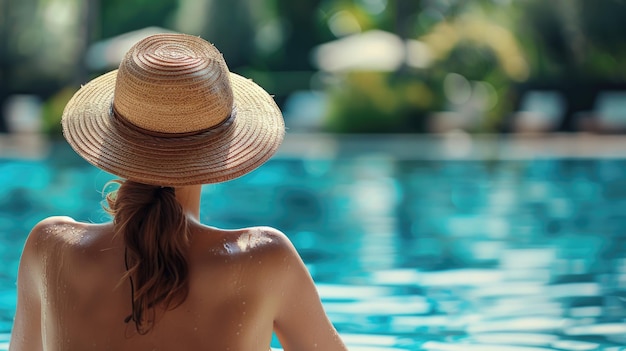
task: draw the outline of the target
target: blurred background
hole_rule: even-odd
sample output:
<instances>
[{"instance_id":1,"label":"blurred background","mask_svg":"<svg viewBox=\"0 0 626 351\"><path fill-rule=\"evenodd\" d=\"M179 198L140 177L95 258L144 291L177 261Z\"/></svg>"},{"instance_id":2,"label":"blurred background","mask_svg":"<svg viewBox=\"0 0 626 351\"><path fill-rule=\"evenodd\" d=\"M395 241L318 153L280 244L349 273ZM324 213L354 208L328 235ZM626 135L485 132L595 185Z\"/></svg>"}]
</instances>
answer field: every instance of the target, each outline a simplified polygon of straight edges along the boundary
<instances>
[{"instance_id":1,"label":"blurred background","mask_svg":"<svg viewBox=\"0 0 626 351\"><path fill-rule=\"evenodd\" d=\"M223 53L231 70L250 77L276 96L292 131L318 131L336 133L438 133L457 129L475 133L546 132L620 132L626 129L626 25L626 4L621 0L586 1L582 0L304 0L296 2L285 0L232 0L228 2L211 0L0 0L0 103L3 107L0 132L34 129L58 137L60 112L73 91L94 76L117 67L121 56L136 40L154 32L175 31L198 35L214 43Z\"/></svg>"},{"instance_id":2,"label":"blurred background","mask_svg":"<svg viewBox=\"0 0 626 351\"><path fill-rule=\"evenodd\" d=\"M290 236L315 280L327 312L351 350L500 351L626 351L626 109L626 0L0 0L0 224L0 351L7 348L15 309L15 281L21 248L30 229L45 216L64 214L81 221L100 222L110 220L100 207L103 186L113 176L94 168L78 157L61 138L60 121L63 108L74 92L91 78L117 67L123 54L138 40L150 34L172 31L198 35L214 43L222 51L231 70L252 79L274 95L284 114L289 133L277 156L260 169L238 180L203 187L202 222L227 228L261 225L275 226ZM271 347L281 348L276 338Z\"/></svg>"}]
</instances>

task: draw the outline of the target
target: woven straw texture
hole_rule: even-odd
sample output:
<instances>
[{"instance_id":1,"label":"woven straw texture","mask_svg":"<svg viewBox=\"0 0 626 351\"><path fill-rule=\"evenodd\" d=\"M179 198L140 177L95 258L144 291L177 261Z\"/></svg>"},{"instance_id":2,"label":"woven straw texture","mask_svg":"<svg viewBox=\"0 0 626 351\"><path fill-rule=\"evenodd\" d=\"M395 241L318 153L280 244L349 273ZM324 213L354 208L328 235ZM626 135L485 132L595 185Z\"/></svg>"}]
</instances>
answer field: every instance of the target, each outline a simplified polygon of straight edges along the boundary
<instances>
[{"instance_id":1,"label":"woven straw texture","mask_svg":"<svg viewBox=\"0 0 626 351\"><path fill-rule=\"evenodd\" d=\"M65 108L62 120L64 135L75 151L93 165L123 178L154 185L175 186L223 182L244 175L266 162L277 150L283 139L285 130L282 114L271 96L262 88L250 80L229 72L220 52L212 45L200 38L182 34L165 34L149 37L139 42L129 51L118 69L96 78L85 85L74 95Z\"/></svg>"}]
</instances>

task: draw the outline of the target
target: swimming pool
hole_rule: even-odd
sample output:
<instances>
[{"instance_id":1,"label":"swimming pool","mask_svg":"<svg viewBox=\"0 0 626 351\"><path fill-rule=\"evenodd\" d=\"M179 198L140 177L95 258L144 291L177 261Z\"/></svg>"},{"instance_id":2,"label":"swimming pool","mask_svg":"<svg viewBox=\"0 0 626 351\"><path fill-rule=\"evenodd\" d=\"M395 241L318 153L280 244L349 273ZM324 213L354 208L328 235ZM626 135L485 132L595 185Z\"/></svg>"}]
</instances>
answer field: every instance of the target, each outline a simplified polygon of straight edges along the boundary
<instances>
[{"instance_id":1,"label":"swimming pool","mask_svg":"<svg viewBox=\"0 0 626 351\"><path fill-rule=\"evenodd\" d=\"M626 159L558 158L502 160L426 160L402 159L379 153L363 153L354 157L276 158L257 171L232 182L205 187L203 191L202 221L216 226L235 227L264 224L277 227L289 235L303 257L319 287L326 310L351 350L508 351L576 350L626 351L626 210ZM0 237L0 350L6 349L15 307L15 279L20 251L27 233L36 222L49 215L65 214L84 221L102 222L108 219L100 207L102 187L112 176L87 165L62 144L54 144L50 156L40 160L0 159L0 227L3 233Z\"/></svg>"}]
</instances>

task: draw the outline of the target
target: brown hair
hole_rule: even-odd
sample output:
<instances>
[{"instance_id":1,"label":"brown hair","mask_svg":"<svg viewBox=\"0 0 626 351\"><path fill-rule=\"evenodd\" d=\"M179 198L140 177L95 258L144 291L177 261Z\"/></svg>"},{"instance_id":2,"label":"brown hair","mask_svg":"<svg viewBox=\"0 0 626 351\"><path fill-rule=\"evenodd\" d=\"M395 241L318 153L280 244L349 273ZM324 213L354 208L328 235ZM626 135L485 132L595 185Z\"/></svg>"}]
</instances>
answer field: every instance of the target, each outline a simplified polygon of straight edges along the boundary
<instances>
[{"instance_id":1,"label":"brown hair","mask_svg":"<svg viewBox=\"0 0 626 351\"><path fill-rule=\"evenodd\" d=\"M134 321L138 334L146 334L153 328L155 321L155 307L161 307L167 310L176 308L186 299L188 292L188 266L185 255L189 245L188 223L180 203L176 200L174 188L149 185L127 180L125 181L115 180L121 187L105 196L108 206L104 209L113 216L114 231L115 235L122 235L125 243L125 262L127 271L122 280L129 279L131 287L132 311L125 321Z\"/></svg>"}]
</instances>

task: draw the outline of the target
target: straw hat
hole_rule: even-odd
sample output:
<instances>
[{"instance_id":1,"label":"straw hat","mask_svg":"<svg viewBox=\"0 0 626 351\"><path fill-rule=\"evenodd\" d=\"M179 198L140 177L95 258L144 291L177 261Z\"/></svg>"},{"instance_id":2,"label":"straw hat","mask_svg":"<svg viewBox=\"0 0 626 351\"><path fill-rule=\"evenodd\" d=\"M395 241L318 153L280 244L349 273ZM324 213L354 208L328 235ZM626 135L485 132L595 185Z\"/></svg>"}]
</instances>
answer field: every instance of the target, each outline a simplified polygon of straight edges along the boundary
<instances>
[{"instance_id":1,"label":"straw hat","mask_svg":"<svg viewBox=\"0 0 626 351\"><path fill-rule=\"evenodd\" d=\"M276 152L283 139L285 129L281 112L272 98L265 90L250 80L230 72L221 54L213 45L198 37L182 34L158 34L144 39L133 46L125 56L118 69L95 78L80 89L66 105L62 118L64 136L75 151L93 165L120 177L148 184L171 186L216 183L242 176L260 166Z\"/></svg>"}]
</instances>

